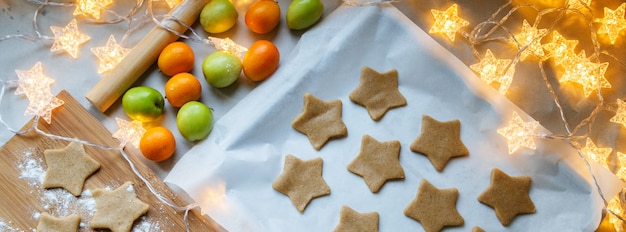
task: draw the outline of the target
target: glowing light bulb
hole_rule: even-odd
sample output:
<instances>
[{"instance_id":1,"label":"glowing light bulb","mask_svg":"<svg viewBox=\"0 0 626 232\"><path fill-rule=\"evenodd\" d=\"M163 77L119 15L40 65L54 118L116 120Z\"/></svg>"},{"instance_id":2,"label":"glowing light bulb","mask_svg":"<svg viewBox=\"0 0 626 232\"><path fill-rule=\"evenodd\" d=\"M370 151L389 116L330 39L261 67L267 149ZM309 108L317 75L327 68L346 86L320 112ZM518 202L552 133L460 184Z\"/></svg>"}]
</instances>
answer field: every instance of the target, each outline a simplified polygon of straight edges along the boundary
<instances>
[{"instance_id":1,"label":"glowing light bulb","mask_svg":"<svg viewBox=\"0 0 626 232\"><path fill-rule=\"evenodd\" d=\"M113 0L77 0L76 3L76 7L73 13L73 15L79 15L90 16L96 19L100 19L101 14L101 10L110 6L113 2Z\"/></svg>"},{"instance_id":2,"label":"glowing light bulb","mask_svg":"<svg viewBox=\"0 0 626 232\"><path fill-rule=\"evenodd\" d=\"M610 43L614 44L620 33L623 29L626 29L626 20L624 19L624 15L626 11L626 3L622 3L619 7L614 10L604 7L604 18L600 19L594 19L594 22L601 24L598 30L598 34L606 34L609 38Z\"/></svg>"},{"instance_id":3,"label":"glowing light bulb","mask_svg":"<svg viewBox=\"0 0 626 232\"><path fill-rule=\"evenodd\" d=\"M509 154L513 153L521 147L526 147L530 149L537 149L534 141L534 137L537 133L539 129L539 122L536 121L528 122L523 121L521 117L514 111L511 119L506 127L498 129L497 132L503 136L507 139L508 145Z\"/></svg>"},{"instance_id":4,"label":"glowing light bulb","mask_svg":"<svg viewBox=\"0 0 626 232\"><path fill-rule=\"evenodd\" d=\"M479 74L480 78L488 84L495 82L500 83L499 92L504 95L508 90L512 81L514 75L515 69L511 64L513 60L507 59L497 59L488 48L485 55L478 64L469 65L471 69Z\"/></svg>"},{"instance_id":5,"label":"glowing light bulb","mask_svg":"<svg viewBox=\"0 0 626 232\"><path fill-rule=\"evenodd\" d=\"M15 93L17 95L25 94L29 101L29 104L24 114L27 116L30 115L41 116L49 125L51 121L52 110L64 104L64 102L51 94L50 87L54 82L54 80L46 76L43 72L41 62L37 62L29 71L19 70L14 70L19 77L18 86Z\"/></svg>"},{"instance_id":6,"label":"glowing light bulb","mask_svg":"<svg viewBox=\"0 0 626 232\"><path fill-rule=\"evenodd\" d=\"M616 113L610 120L610 122L619 123L626 127L626 102L620 99L617 99L617 108Z\"/></svg>"},{"instance_id":7,"label":"glowing light bulb","mask_svg":"<svg viewBox=\"0 0 626 232\"><path fill-rule=\"evenodd\" d=\"M117 124L119 129L112 136L121 141L120 145L123 147L130 142L134 146L139 149L139 143L141 138L146 131L143 127L141 122L134 120L131 122L119 118L115 118Z\"/></svg>"},{"instance_id":8,"label":"glowing light bulb","mask_svg":"<svg viewBox=\"0 0 626 232\"><path fill-rule=\"evenodd\" d=\"M580 11L585 10L590 6L591 0L567 0L566 3L566 5L570 8L575 9Z\"/></svg>"},{"instance_id":9,"label":"glowing light bulb","mask_svg":"<svg viewBox=\"0 0 626 232\"><path fill-rule=\"evenodd\" d=\"M112 69L120 63L121 61L131 49L121 47L115 39L113 35L110 35L109 39L104 47L97 47L91 48L91 50L99 60L98 73L103 73L108 71Z\"/></svg>"},{"instance_id":10,"label":"glowing light bulb","mask_svg":"<svg viewBox=\"0 0 626 232\"><path fill-rule=\"evenodd\" d=\"M540 40L546 33L548 29L537 29L536 27L532 26L524 19L522 27L521 32L515 35L514 36L515 40L519 43L519 50L523 47L527 46L525 50L523 50L520 56L521 59L524 60L531 55L534 55L540 57L544 57L544 52Z\"/></svg>"},{"instance_id":11,"label":"glowing light bulb","mask_svg":"<svg viewBox=\"0 0 626 232\"><path fill-rule=\"evenodd\" d=\"M181 3L184 0L165 0L165 1L167 4L169 8L173 8Z\"/></svg>"},{"instance_id":12,"label":"glowing light bulb","mask_svg":"<svg viewBox=\"0 0 626 232\"><path fill-rule=\"evenodd\" d=\"M64 28L53 26L50 27L54 35L54 42L50 50L53 52L62 51L66 52L75 59L77 58L79 47L84 43L90 39L90 37L86 35L82 34L78 32L77 24L75 19L71 19L73 20Z\"/></svg>"},{"instance_id":13,"label":"glowing light bulb","mask_svg":"<svg viewBox=\"0 0 626 232\"><path fill-rule=\"evenodd\" d=\"M223 39L209 36L208 39L213 42L214 45L217 50L223 51L227 51L241 58L241 54L246 52L247 48L240 45L228 38Z\"/></svg>"},{"instance_id":14,"label":"glowing light bulb","mask_svg":"<svg viewBox=\"0 0 626 232\"><path fill-rule=\"evenodd\" d=\"M598 148L593 141L589 138L587 138L585 147L581 149L581 152L587 156L587 158L592 160L596 162L602 166L608 169L607 159L610 154L612 150L611 148Z\"/></svg>"},{"instance_id":15,"label":"glowing light bulb","mask_svg":"<svg viewBox=\"0 0 626 232\"><path fill-rule=\"evenodd\" d=\"M626 154L619 152L617 152L617 155L620 167L616 174L618 178L619 178L623 181L626 181Z\"/></svg>"},{"instance_id":16,"label":"glowing light bulb","mask_svg":"<svg viewBox=\"0 0 626 232\"><path fill-rule=\"evenodd\" d=\"M548 56L554 58L555 64L559 65L566 59L569 57L575 56L574 50L577 45L579 41L577 40L568 40L563 37L559 32L553 30L552 37L552 41L543 45L543 49L548 52Z\"/></svg>"},{"instance_id":17,"label":"glowing light bulb","mask_svg":"<svg viewBox=\"0 0 626 232\"><path fill-rule=\"evenodd\" d=\"M621 198L621 193L617 195L613 198L613 199L609 201L606 207L609 210L616 214L622 216L620 217L624 217L623 212L623 202ZM620 219L612 214L606 214L609 218L609 222L614 225L615 231L623 231L624 222Z\"/></svg>"},{"instance_id":18,"label":"glowing light bulb","mask_svg":"<svg viewBox=\"0 0 626 232\"><path fill-rule=\"evenodd\" d=\"M573 56L563 60L562 65L565 69L563 74L559 81L564 82L571 81L580 84L583 88L585 97L588 97L592 92L597 90L600 88L611 88L611 85L604 76L609 63L608 62L600 63L591 62L589 58L586 57L584 50L579 55Z\"/></svg>"},{"instance_id":19,"label":"glowing light bulb","mask_svg":"<svg viewBox=\"0 0 626 232\"><path fill-rule=\"evenodd\" d=\"M444 11L441 11L433 9L431 11L435 18L435 22L429 31L429 33L440 33L444 34L452 41L454 41L456 33L463 27L469 25L469 22L459 17L457 9L458 8L457 4L454 4Z\"/></svg>"}]
</instances>

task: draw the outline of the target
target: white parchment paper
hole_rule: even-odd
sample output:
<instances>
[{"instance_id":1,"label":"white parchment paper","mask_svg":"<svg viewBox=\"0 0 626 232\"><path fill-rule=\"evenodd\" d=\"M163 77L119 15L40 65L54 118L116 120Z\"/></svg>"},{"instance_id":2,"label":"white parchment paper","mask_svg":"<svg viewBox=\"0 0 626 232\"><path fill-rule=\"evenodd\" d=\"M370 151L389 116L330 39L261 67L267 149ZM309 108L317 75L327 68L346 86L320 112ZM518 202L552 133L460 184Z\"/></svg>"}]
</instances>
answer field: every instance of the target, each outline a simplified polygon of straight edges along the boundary
<instances>
[{"instance_id":1,"label":"white parchment paper","mask_svg":"<svg viewBox=\"0 0 626 232\"><path fill-rule=\"evenodd\" d=\"M490 231L594 231L601 217L602 202L585 166L574 150L561 141L536 140L537 150L522 149L513 155L508 155L506 140L495 131L507 122L513 111L517 111L527 121L531 119L493 89L482 83L470 70L391 5L361 7L340 7L303 35L295 50L272 77L258 87L216 123L211 135L188 152L176 165L165 180L181 187L213 218L230 231L331 231L338 224L341 205L347 205L360 212L378 211L380 215L380 231L423 231L421 224L403 215L403 210L416 195L420 180L424 178L439 188L458 188L457 209L466 221L462 227L451 227L449 231L468 231L476 225ZM361 177L349 172L345 166L359 154L361 139L366 133L380 141L399 140L401 144L400 160L406 175L406 179L387 182L377 194L371 193ZM330 195L314 199L303 213L298 212L288 197L272 189L271 183L282 171L284 158L289 153L305 160L320 156L324 161L323 176L331 189ZM478 202L475 198L490 185L490 172L496 167L513 176L528 175L532 177L530 196L536 206L536 213L518 216L507 228L501 225L491 208ZM291 122L302 112L303 96L307 91L324 100L339 99L343 102L343 119L348 129L348 137L330 141L319 152L312 148L306 136L292 129ZM423 113L442 121L459 119L461 123L461 139L470 151L469 157L452 159L442 172L437 172L425 156L410 152L409 145L419 135ZM365 109L349 100L348 95L359 83L362 66L369 66L381 72L396 68L399 73L399 88L409 105L391 110L378 122L371 120ZM610 199L623 185L610 172L597 169L606 196Z\"/></svg>"}]
</instances>

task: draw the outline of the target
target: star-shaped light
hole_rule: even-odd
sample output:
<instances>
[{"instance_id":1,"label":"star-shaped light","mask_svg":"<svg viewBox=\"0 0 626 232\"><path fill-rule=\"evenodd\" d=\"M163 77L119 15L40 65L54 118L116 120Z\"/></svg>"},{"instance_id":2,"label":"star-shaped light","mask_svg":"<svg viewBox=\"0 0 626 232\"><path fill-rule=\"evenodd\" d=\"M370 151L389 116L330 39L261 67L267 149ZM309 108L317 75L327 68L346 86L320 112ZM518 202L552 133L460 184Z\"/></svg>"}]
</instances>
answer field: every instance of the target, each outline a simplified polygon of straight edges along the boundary
<instances>
[{"instance_id":1,"label":"star-shaped light","mask_svg":"<svg viewBox=\"0 0 626 232\"><path fill-rule=\"evenodd\" d=\"M531 55L542 57L544 56L544 52L540 41L547 31L547 29L537 29L536 27L532 26L524 19L522 27L521 32L513 36L518 43L520 49L525 46L527 48L521 52L520 59L524 60Z\"/></svg>"},{"instance_id":2,"label":"star-shaped light","mask_svg":"<svg viewBox=\"0 0 626 232\"><path fill-rule=\"evenodd\" d=\"M600 63L596 63L587 58L583 50L579 55L566 59L562 64L565 70L559 82L564 82L571 81L580 84L583 88L585 97L588 97L592 92L597 90L600 88L611 88L611 85L604 76L609 64L608 62Z\"/></svg>"},{"instance_id":3,"label":"star-shaped light","mask_svg":"<svg viewBox=\"0 0 626 232\"><path fill-rule=\"evenodd\" d=\"M43 72L41 62L37 62L34 67L27 71L21 70L15 70L18 77L18 86L15 92L16 95L25 94L29 101L29 104L25 112L25 116L32 115L43 117L47 123L51 123L51 118L52 110L64 104L64 102L53 95L50 90L50 86L54 83L54 80L46 76Z\"/></svg>"},{"instance_id":4,"label":"star-shaped light","mask_svg":"<svg viewBox=\"0 0 626 232\"><path fill-rule=\"evenodd\" d=\"M626 127L626 102L620 99L617 99L617 108L616 113L610 120L610 122L619 123Z\"/></svg>"},{"instance_id":5,"label":"star-shaped light","mask_svg":"<svg viewBox=\"0 0 626 232\"><path fill-rule=\"evenodd\" d=\"M512 60L508 59L497 59L488 48L484 57L480 62L476 64L470 65L470 68L478 74L482 80L489 84L496 82L500 83L499 92L502 94L506 94L512 82L513 77L515 72L515 67L511 66Z\"/></svg>"},{"instance_id":6,"label":"star-shaped light","mask_svg":"<svg viewBox=\"0 0 626 232\"><path fill-rule=\"evenodd\" d=\"M611 44L614 44L621 31L626 28L626 21L624 17L626 10L626 3L622 3L619 7L614 10L612 10L606 7L604 9L604 18L599 19L595 19L594 22L601 24L598 30L598 34L604 34L608 35Z\"/></svg>"},{"instance_id":7,"label":"star-shaped light","mask_svg":"<svg viewBox=\"0 0 626 232\"><path fill-rule=\"evenodd\" d=\"M173 8L178 5L183 1L181 0L164 0L168 6L169 8Z\"/></svg>"},{"instance_id":8,"label":"star-shaped light","mask_svg":"<svg viewBox=\"0 0 626 232\"><path fill-rule=\"evenodd\" d=\"M76 7L73 13L73 15L79 15L90 16L96 19L100 19L101 14L101 10L110 6L113 2L113 0L77 0L76 3Z\"/></svg>"},{"instance_id":9,"label":"star-shaped light","mask_svg":"<svg viewBox=\"0 0 626 232\"><path fill-rule=\"evenodd\" d=\"M91 48L92 53L99 59L98 73L103 73L108 71L116 67L131 49L125 48L120 46L115 39L114 35L110 35L109 39L104 47L95 47Z\"/></svg>"},{"instance_id":10,"label":"star-shaped light","mask_svg":"<svg viewBox=\"0 0 626 232\"><path fill-rule=\"evenodd\" d=\"M82 34L78 31L76 19L72 19L72 21L64 28L53 26L50 27L54 35L54 42L50 50L53 52L62 51L66 52L75 59L77 58L79 47L84 43L90 39L90 37L84 34Z\"/></svg>"},{"instance_id":11,"label":"star-shaped light","mask_svg":"<svg viewBox=\"0 0 626 232\"><path fill-rule=\"evenodd\" d=\"M507 139L508 145L509 154L512 154L521 147L526 147L534 150L536 147L534 140L534 136L538 133L540 123L536 121L528 122L523 121L521 117L514 111L511 119L506 127L501 128L496 131Z\"/></svg>"},{"instance_id":12,"label":"star-shaped light","mask_svg":"<svg viewBox=\"0 0 626 232\"><path fill-rule=\"evenodd\" d=\"M120 146L124 146L129 142L138 149L139 146L139 142L141 138L146 131L143 127L141 122L134 120L131 122L119 118L115 118L117 124L119 129L111 136L121 141Z\"/></svg>"},{"instance_id":13,"label":"star-shaped light","mask_svg":"<svg viewBox=\"0 0 626 232\"><path fill-rule=\"evenodd\" d=\"M220 51L227 51L231 53L236 55L237 57L241 58L243 53L247 52L247 48L236 43L232 40L230 38L220 39L222 38L213 37L209 36L208 39L213 43L215 48Z\"/></svg>"},{"instance_id":14,"label":"star-shaped light","mask_svg":"<svg viewBox=\"0 0 626 232\"><path fill-rule=\"evenodd\" d=\"M458 31L463 27L469 25L469 22L459 17L457 9L457 4L454 4L444 11L434 10L436 9L431 9L432 14L435 18L435 22L429 31L429 33L440 33L444 34L452 41L454 41L457 30Z\"/></svg>"},{"instance_id":15,"label":"star-shaped light","mask_svg":"<svg viewBox=\"0 0 626 232\"><path fill-rule=\"evenodd\" d=\"M619 162L620 168L617 172L616 174L621 180L626 181L626 155L625 153L617 152L617 157Z\"/></svg>"},{"instance_id":16,"label":"star-shaped light","mask_svg":"<svg viewBox=\"0 0 626 232\"><path fill-rule=\"evenodd\" d=\"M552 36L552 41L543 45L543 49L548 52L548 56L554 58L555 63L559 65L568 57L575 56L574 50L577 45L579 41L577 40L568 40L563 37L558 31L553 31Z\"/></svg>"},{"instance_id":17,"label":"star-shaped light","mask_svg":"<svg viewBox=\"0 0 626 232\"><path fill-rule=\"evenodd\" d=\"M609 201L606 207L609 210L616 214L622 216L620 217L624 217L623 212L624 207L625 207L622 196L623 196L622 193L621 193L613 197L611 201ZM621 219L610 213L606 215L609 217L609 222L614 225L615 231L623 231L624 223Z\"/></svg>"},{"instance_id":18,"label":"star-shaped light","mask_svg":"<svg viewBox=\"0 0 626 232\"><path fill-rule=\"evenodd\" d=\"M590 6L591 0L567 0L567 4L568 8L575 9L579 10L579 11L587 9Z\"/></svg>"},{"instance_id":19,"label":"star-shaped light","mask_svg":"<svg viewBox=\"0 0 626 232\"><path fill-rule=\"evenodd\" d=\"M608 169L607 157L608 158L612 150L611 148L598 148L593 141L589 138L587 138L585 147L581 149L581 152L587 156L587 158L591 159L599 164L603 167L604 167Z\"/></svg>"}]
</instances>

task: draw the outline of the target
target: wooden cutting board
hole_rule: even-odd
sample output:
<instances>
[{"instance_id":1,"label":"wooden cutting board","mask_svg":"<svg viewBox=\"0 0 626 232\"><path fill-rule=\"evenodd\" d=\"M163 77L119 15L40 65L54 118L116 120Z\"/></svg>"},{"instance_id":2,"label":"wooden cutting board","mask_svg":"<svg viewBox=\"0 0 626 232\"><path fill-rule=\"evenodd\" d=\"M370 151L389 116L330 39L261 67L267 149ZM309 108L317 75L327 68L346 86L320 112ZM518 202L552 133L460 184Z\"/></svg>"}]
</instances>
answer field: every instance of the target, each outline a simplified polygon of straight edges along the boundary
<instances>
[{"instance_id":1,"label":"wooden cutting board","mask_svg":"<svg viewBox=\"0 0 626 232\"><path fill-rule=\"evenodd\" d=\"M14 135L0 150L0 183L2 187L0 191L0 230L15 229L19 231L31 231L38 226L37 213L51 211L50 207L45 207L42 200L46 194L53 191L45 190L40 186L35 186L26 178L19 178L25 171L19 165L24 164L26 151L31 151L30 159L42 161L42 169L46 168L43 156L44 150L62 148L69 143L63 140L55 140L32 131L25 135ZM84 189L93 190L99 188L116 188L127 181L132 181L139 199L147 203L151 206L147 214L134 222L137 228L142 221L157 225L159 231L185 231L184 216L184 211L177 211L158 200L147 187L133 172L128 163L118 150L107 150L90 146L84 146L87 153L101 164L101 168L85 181ZM85 109L66 91L62 91L57 97L64 101L64 105L54 110L51 125L42 120L38 124L38 128L45 132L61 136L74 138L111 147L117 146L119 143L106 128ZM139 171L161 195L180 206L184 206L188 204L138 159L137 149L125 149L126 153ZM191 231L225 231L222 227L206 216L201 216L199 212L191 211L188 221ZM26 124L22 130L32 127L33 119ZM81 227L80 231L91 231L86 227ZM1 228L3 222L7 228Z\"/></svg>"}]
</instances>

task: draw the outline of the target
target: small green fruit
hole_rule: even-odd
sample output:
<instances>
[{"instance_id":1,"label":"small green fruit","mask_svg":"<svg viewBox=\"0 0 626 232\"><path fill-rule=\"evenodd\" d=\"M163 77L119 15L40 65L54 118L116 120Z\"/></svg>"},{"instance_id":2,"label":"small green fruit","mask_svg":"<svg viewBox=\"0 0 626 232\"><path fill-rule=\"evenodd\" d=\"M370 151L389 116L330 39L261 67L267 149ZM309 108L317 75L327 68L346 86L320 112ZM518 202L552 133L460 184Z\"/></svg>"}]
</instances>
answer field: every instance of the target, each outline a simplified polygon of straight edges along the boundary
<instances>
[{"instance_id":1,"label":"small green fruit","mask_svg":"<svg viewBox=\"0 0 626 232\"><path fill-rule=\"evenodd\" d=\"M218 51L220 52L215 52L206 57L202 65L203 74L207 82L212 86L217 88L221 88L229 86L235 82L238 78L242 70L242 65L241 60L230 52L222 51Z\"/></svg>"},{"instance_id":2,"label":"small green fruit","mask_svg":"<svg viewBox=\"0 0 626 232\"><path fill-rule=\"evenodd\" d=\"M157 119L162 115L164 106L164 99L161 93L157 91L157 90L147 86L137 86L139 87L134 87L126 91L122 98L122 106L125 112L131 119L143 122L148 122L153 121Z\"/></svg>"},{"instance_id":3,"label":"small green fruit","mask_svg":"<svg viewBox=\"0 0 626 232\"><path fill-rule=\"evenodd\" d=\"M184 104L178 111L176 120L178 129L181 134L186 140L190 141L194 141L201 140L207 137L210 133L213 127L213 115L211 110L207 106L200 102L196 101L191 101Z\"/></svg>"},{"instance_id":4,"label":"small green fruit","mask_svg":"<svg viewBox=\"0 0 626 232\"><path fill-rule=\"evenodd\" d=\"M202 27L206 32L211 33L221 33L226 31L233 27L237 21L238 13L232 2L228 0L212 0L204 6L200 14L200 18L199 20Z\"/></svg>"},{"instance_id":5,"label":"small green fruit","mask_svg":"<svg viewBox=\"0 0 626 232\"><path fill-rule=\"evenodd\" d=\"M286 18L287 24L290 29L301 30L309 27L316 23L321 17L323 13L324 7L323 3L319 0L294 0L289 6L286 14Z\"/></svg>"}]
</instances>

